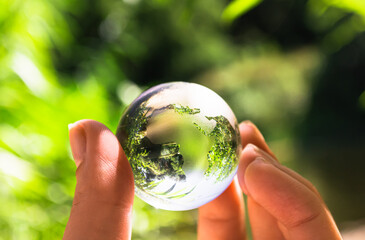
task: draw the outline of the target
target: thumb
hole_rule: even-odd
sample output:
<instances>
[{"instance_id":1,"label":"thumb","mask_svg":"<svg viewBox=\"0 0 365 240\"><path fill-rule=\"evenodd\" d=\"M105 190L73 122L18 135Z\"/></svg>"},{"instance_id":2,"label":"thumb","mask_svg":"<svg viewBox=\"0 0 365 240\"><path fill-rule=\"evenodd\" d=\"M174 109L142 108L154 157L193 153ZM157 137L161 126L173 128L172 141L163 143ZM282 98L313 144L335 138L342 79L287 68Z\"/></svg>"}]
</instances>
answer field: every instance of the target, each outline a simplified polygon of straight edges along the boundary
<instances>
[{"instance_id":1,"label":"thumb","mask_svg":"<svg viewBox=\"0 0 365 240\"><path fill-rule=\"evenodd\" d=\"M131 233L131 215L134 193L134 185L132 171L124 153L117 139L114 135L107 127L100 123L92 120L81 120L69 126L70 143L73 156L77 167L76 174L77 181L74 199L69 220L67 224L63 239L130 239Z\"/></svg>"}]
</instances>

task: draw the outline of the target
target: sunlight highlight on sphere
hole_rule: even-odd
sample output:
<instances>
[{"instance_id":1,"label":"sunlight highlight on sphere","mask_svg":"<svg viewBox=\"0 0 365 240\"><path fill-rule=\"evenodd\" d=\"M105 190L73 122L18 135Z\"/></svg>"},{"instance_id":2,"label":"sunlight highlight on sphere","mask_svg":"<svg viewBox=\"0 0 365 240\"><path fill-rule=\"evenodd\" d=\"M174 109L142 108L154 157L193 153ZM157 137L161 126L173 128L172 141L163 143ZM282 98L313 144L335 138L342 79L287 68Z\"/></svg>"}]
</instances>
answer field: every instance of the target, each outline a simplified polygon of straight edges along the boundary
<instances>
[{"instance_id":1,"label":"sunlight highlight on sphere","mask_svg":"<svg viewBox=\"0 0 365 240\"><path fill-rule=\"evenodd\" d=\"M228 186L236 173L241 145L236 117L225 101L211 90L198 84L181 82L173 82L156 86L144 92L136 99L132 103L125 112L119 124L116 135L122 146L131 165L134 176L136 194L144 201L157 208L169 210L187 210L196 208L212 200L221 194Z\"/></svg>"}]
</instances>

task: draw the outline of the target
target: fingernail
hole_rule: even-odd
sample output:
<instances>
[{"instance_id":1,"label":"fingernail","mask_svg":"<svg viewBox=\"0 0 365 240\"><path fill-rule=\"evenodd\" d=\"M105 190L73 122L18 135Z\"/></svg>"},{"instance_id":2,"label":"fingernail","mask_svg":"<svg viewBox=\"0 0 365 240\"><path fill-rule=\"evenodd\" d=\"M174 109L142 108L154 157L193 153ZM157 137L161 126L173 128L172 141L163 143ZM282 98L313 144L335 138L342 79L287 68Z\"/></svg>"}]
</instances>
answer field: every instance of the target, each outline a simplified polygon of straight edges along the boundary
<instances>
[{"instance_id":1,"label":"fingernail","mask_svg":"<svg viewBox=\"0 0 365 240\"><path fill-rule=\"evenodd\" d=\"M271 163L275 163L273 164L277 163L277 160L275 159L269 154L263 150L257 147L257 146L250 143L248 144L247 144L244 150L247 148L247 149L250 148L260 155L264 157L264 159L267 159L265 160Z\"/></svg>"},{"instance_id":2,"label":"fingernail","mask_svg":"<svg viewBox=\"0 0 365 240\"><path fill-rule=\"evenodd\" d=\"M244 148L241 153L241 157L245 151L251 151L249 150L256 152L258 151L258 148L254 145L250 143L248 144L244 147ZM244 178L244 177L239 179L241 186L243 192L247 195L248 193ZM248 165L242 165L244 166L239 166L243 168L242 170L244 170L241 172L245 173L246 169L247 169Z\"/></svg>"},{"instance_id":3,"label":"fingernail","mask_svg":"<svg viewBox=\"0 0 365 240\"><path fill-rule=\"evenodd\" d=\"M257 126L249 120L246 120L242 122L242 124L248 126L246 127L251 127L259 137L260 138L264 141L265 141L265 139L261 132L259 130Z\"/></svg>"},{"instance_id":4,"label":"fingernail","mask_svg":"<svg viewBox=\"0 0 365 240\"><path fill-rule=\"evenodd\" d=\"M86 152L86 136L85 132L83 128L80 124L74 123L68 125L69 130L69 134L70 144L75 163L76 163L77 168L78 167L83 159Z\"/></svg>"},{"instance_id":5,"label":"fingernail","mask_svg":"<svg viewBox=\"0 0 365 240\"><path fill-rule=\"evenodd\" d=\"M242 122L243 124L248 125L253 125L253 124L250 120L246 120Z\"/></svg>"},{"instance_id":6,"label":"fingernail","mask_svg":"<svg viewBox=\"0 0 365 240\"><path fill-rule=\"evenodd\" d=\"M256 154L255 153L255 158L249 163L245 166L246 165L241 166L243 167L244 176L247 169L247 167L256 161L265 162L263 163L270 164L276 164L276 160L272 158L269 154L257 147L256 145L250 143L246 145L247 146L243 149L242 154L246 151L250 152L254 151ZM244 177L242 178L241 179L241 183L242 191L246 194L248 194L248 192Z\"/></svg>"},{"instance_id":7,"label":"fingernail","mask_svg":"<svg viewBox=\"0 0 365 240\"><path fill-rule=\"evenodd\" d=\"M68 123L68 130L70 131L72 129L75 124L74 123L70 123L69 125Z\"/></svg>"},{"instance_id":8,"label":"fingernail","mask_svg":"<svg viewBox=\"0 0 365 240\"><path fill-rule=\"evenodd\" d=\"M250 191L249 193L248 188L246 182L247 182L246 179L246 173L248 168L249 170L249 167L257 164L267 164L272 165L270 161L269 162L266 158L259 156L261 157L257 157L246 167L244 176L243 181L242 191L247 195L250 195Z\"/></svg>"},{"instance_id":9,"label":"fingernail","mask_svg":"<svg viewBox=\"0 0 365 240\"><path fill-rule=\"evenodd\" d=\"M248 143L244 149L244 150L247 149L251 148L252 149L256 152L259 153L260 151L260 149L255 145L251 143Z\"/></svg>"},{"instance_id":10,"label":"fingernail","mask_svg":"<svg viewBox=\"0 0 365 240\"><path fill-rule=\"evenodd\" d=\"M271 164L271 161L268 161L266 158L262 157L258 157L250 164L254 163L258 163L261 162L259 163Z\"/></svg>"},{"instance_id":11,"label":"fingernail","mask_svg":"<svg viewBox=\"0 0 365 240\"><path fill-rule=\"evenodd\" d=\"M266 159L266 162L274 164L277 164L277 160L275 159L269 154L261 149L257 147L256 146L255 151L262 156L265 161Z\"/></svg>"}]
</instances>

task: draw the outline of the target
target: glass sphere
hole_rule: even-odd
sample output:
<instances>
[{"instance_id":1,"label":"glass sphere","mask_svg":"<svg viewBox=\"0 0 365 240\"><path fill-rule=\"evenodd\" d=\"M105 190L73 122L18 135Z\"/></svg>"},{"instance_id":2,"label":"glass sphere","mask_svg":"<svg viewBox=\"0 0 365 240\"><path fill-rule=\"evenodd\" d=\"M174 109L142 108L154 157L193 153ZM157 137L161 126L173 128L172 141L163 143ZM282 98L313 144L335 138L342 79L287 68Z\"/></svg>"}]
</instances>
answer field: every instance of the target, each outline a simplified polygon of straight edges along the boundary
<instances>
[{"instance_id":1,"label":"glass sphere","mask_svg":"<svg viewBox=\"0 0 365 240\"><path fill-rule=\"evenodd\" d=\"M236 173L241 146L237 121L235 115L225 101L213 91L198 84L182 82L173 82L156 86L144 92L132 102L123 115L118 127L116 135L123 148L131 166L134 176L136 194L144 201L157 208L168 210L187 210L196 208L212 200L218 196L228 187Z\"/></svg>"}]
</instances>

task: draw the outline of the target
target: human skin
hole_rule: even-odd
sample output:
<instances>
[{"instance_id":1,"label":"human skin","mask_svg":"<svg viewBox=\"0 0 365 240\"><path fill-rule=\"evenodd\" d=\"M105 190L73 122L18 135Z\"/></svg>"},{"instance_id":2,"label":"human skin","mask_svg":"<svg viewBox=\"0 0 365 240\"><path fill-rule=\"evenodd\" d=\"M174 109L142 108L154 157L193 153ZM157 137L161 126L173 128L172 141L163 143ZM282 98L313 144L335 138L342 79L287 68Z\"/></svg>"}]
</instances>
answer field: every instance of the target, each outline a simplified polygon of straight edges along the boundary
<instances>
[{"instance_id":1,"label":"human skin","mask_svg":"<svg viewBox=\"0 0 365 240\"><path fill-rule=\"evenodd\" d=\"M280 240L284 239L291 240L333 240L342 239L337 227L328 209L314 186L300 175L280 164L269 148L256 126L247 120L239 125L243 148L236 178L226 190L217 198L199 208L198 225L197 231L199 240L238 239L247 239L244 221L245 217L243 196L242 192L247 195L247 205L253 238L259 240ZM115 136L107 127L100 123L92 120L81 120L69 126L70 143L73 156L77 167L76 176L77 181L72 209L63 238L64 240L101 239L125 240L131 238L131 223L134 189L133 174L123 150Z\"/></svg>"}]
</instances>

